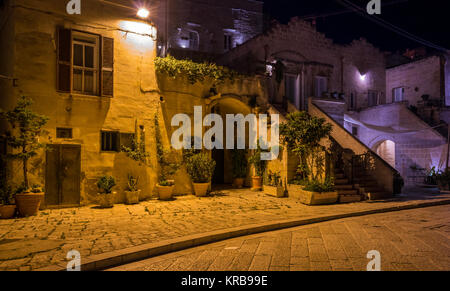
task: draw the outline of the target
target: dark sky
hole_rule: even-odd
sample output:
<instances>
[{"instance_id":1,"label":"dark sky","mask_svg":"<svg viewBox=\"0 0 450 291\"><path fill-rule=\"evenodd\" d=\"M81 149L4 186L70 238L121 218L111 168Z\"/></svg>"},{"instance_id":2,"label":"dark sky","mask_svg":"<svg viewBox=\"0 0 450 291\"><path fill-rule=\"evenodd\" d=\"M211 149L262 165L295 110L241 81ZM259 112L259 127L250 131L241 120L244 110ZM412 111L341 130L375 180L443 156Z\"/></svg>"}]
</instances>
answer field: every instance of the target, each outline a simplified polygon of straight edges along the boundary
<instances>
[{"instance_id":1,"label":"dark sky","mask_svg":"<svg viewBox=\"0 0 450 291\"><path fill-rule=\"evenodd\" d=\"M376 24L369 20L370 15L363 16L347 9L336 0L263 0L265 4L265 13L285 24L292 16L317 16L317 28L338 43L348 43L352 40L363 36L379 48L388 51L393 51L422 46L421 44L410 40ZM382 13L379 17L401 28L414 35L450 50L450 1L446 0L381 0L382 6ZM365 9L369 0L351 0L351 2ZM332 13L344 11L344 13L332 16Z\"/></svg>"}]
</instances>

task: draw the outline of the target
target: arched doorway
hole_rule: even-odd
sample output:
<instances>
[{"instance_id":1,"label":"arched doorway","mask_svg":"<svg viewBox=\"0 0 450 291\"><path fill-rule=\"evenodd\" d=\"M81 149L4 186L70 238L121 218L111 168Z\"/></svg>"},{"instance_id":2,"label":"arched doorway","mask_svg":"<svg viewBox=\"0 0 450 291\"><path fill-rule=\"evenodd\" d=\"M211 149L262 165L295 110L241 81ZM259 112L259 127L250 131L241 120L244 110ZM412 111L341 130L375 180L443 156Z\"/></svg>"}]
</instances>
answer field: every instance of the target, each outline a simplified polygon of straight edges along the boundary
<instances>
[{"instance_id":1,"label":"arched doorway","mask_svg":"<svg viewBox=\"0 0 450 291\"><path fill-rule=\"evenodd\" d=\"M396 167L396 143L390 140L385 140L377 145L375 148L375 152L388 163L394 168Z\"/></svg>"},{"instance_id":2,"label":"arched doorway","mask_svg":"<svg viewBox=\"0 0 450 291\"><path fill-rule=\"evenodd\" d=\"M233 182L232 157L232 150L226 149L212 149L212 157L216 162L216 167L212 182L213 185L231 185ZM226 116L229 114L242 114L245 116L253 112L250 107L242 101L232 97L227 97L218 100L211 106L211 112L219 115L222 117L224 129L223 144L227 144L227 134ZM237 126L235 123L234 128L235 141L236 143Z\"/></svg>"}]
</instances>

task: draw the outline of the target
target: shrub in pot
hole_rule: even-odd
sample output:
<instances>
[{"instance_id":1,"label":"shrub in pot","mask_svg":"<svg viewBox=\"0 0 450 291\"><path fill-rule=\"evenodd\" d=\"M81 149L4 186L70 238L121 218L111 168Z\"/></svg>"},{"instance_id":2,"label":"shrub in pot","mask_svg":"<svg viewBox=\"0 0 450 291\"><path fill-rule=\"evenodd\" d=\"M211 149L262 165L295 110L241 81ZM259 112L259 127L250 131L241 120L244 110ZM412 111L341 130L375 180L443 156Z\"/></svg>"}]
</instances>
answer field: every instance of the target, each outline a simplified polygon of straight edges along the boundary
<instances>
[{"instance_id":1,"label":"shrub in pot","mask_svg":"<svg viewBox=\"0 0 450 291\"><path fill-rule=\"evenodd\" d=\"M126 204L130 205L134 204L138 204L141 191L138 188L139 177L135 177L130 174L129 173L128 178L127 187L125 191Z\"/></svg>"},{"instance_id":2,"label":"shrub in pot","mask_svg":"<svg viewBox=\"0 0 450 291\"><path fill-rule=\"evenodd\" d=\"M32 99L22 96L18 101L17 105L13 110L6 112L0 112L0 116L8 121L13 129L11 135L6 136L6 143L13 148L13 152L7 156L8 158L22 161L23 181L23 192L16 194L15 200L20 216L33 216L37 214L40 206L45 196L43 192L36 193L31 191L29 186L28 171L28 164L30 159L38 154L38 150L45 147L44 143L39 142L39 136L41 135L43 126L47 123L48 118L42 115L37 114L31 110Z\"/></svg>"},{"instance_id":3,"label":"shrub in pot","mask_svg":"<svg viewBox=\"0 0 450 291\"><path fill-rule=\"evenodd\" d=\"M239 189L243 187L245 180L247 176L248 166L247 155L247 151L245 150L234 150L232 153L232 167L234 182L233 180L233 185Z\"/></svg>"},{"instance_id":4,"label":"shrub in pot","mask_svg":"<svg viewBox=\"0 0 450 291\"><path fill-rule=\"evenodd\" d=\"M164 150L162 142L161 134L158 119L155 115L155 129L157 152L157 158L160 168L158 180L156 187L158 194L160 200L171 200L173 197L173 193L175 186L175 181L171 179L175 174L179 168L180 164L177 160L175 152L171 151Z\"/></svg>"},{"instance_id":5,"label":"shrub in pot","mask_svg":"<svg viewBox=\"0 0 450 291\"><path fill-rule=\"evenodd\" d=\"M215 169L216 163L207 153L199 153L187 158L186 165L188 173L193 181L194 191L196 196L201 197L206 196Z\"/></svg>"},{"instance_id":6,"label":"shrub in pot","mask_svg":"<svg viewBox=\"0 0 450 291\"><path fill-rule=\"evenodd\" d=\"M16 210L16 205L14 205L13 200L13 191L10 185L4 185L0 191L0 219L9 219L14 217Z\"/></svg>"},{"instance_id":7,"label":"shrub in pot","mask_svg":"<svg viewBox=\"0 0 450 291\"><path fill-rule=\"evenodd\" d=\"M338 192L334 191L334 180L330 178L324 181L314 180L308 181L301 192L300 198L300 202L307 205L315 205L332 204L337 202L339 198Z\"/></svg>"},{"instance_id":8,"label":"shrub in pot","mask_svg":"<svg viewBox=\"0 0 450 291\"><path fill-rule=\"evenodd\" d=\"M264 185L263 189L265 194L266 194L280 198L284 197L285 192L284 190L280 172L275 172L269 171L265 178Z\"/></svg>"},{"instance_id":9,"label":"shrub in pot","mask_svg":"<svg viewBox=\"0 0 450 291\"><path fill-rule=\"evenodd\" d=\"M114 177L110 176L103 176L97 181L97 186L99 190L100 207L103 208L111 208L114 206L115 192L112 191L112 189L116 184Z\"/></svg>"},{"instance_id":10,"label":"shrub in pot","mask_svg":"<svg viewBox=\"0 0 450 291\"><path fill-rule=\"evenodd\" d=\"M267 165L267 161L261 159L261 156L263 152L258 141L258 145L257 148L252 155L249 160L250 164L254 166L255 174L252 178L252 190L255 191L260 191L262 190L263 178Z\"/></svg>"}]
</instances>

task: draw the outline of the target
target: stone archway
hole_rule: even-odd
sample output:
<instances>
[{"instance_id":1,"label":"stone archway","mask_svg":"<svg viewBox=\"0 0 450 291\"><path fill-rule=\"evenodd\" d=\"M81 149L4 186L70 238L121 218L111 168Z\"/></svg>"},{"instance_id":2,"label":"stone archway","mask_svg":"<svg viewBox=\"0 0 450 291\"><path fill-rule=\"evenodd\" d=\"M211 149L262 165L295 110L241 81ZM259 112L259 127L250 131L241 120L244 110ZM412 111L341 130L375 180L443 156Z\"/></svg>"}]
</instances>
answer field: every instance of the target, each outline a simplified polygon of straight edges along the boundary
<instances>
[{"instance_id":1,"label":"stone archway","mask_svg":"<svg viewBox=\"0 0 450 291\"><path fill-rule=\"evenodd\" d=\"M376 153L394 168L396 168L396 144L394 141L390 140L385 140L376 144L373 149Z\"/></svg>"},{"instance_id":2,"label":"stone archway","mask_svg":"<svg viewBox=\"0 0 450 291\"><path fill-rule=\"evenodd\" d=\"M227 142L226 114L241 114L245 116L252 113L252 109L245 102L242 98L235 98L230 96L228 97L224 97L214 100L209 106L211 113L220 114L224 123L224 133L223 142L225 146ZM212 183L218 185L222 185L224 184L229 185L233 183L232 162L231 155L232 157L232 150L226 149L221 150L215 148L212 152L212 156L216 163L216 168ZM237 129L235 124L234 132L236 136Z\"/></svg>"}]
</instances>

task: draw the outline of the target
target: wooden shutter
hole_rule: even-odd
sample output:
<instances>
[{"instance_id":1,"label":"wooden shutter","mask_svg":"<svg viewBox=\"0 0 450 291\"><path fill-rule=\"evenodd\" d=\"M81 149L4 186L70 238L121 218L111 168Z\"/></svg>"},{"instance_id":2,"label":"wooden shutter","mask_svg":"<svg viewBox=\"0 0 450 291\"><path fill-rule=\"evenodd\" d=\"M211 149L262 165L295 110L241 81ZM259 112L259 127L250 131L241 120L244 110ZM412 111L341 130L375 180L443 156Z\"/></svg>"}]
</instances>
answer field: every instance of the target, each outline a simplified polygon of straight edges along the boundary
<instances>
[{"instance_id":1,"label":"wooden shutter","mask_svg":"<svg viewBox=\"0 0 450 291\"><path fill-rule=\"evenodd\" d=\"M57 32L57 90L63 92L71 92L71 76L72 64L71 60L72 54L71 31L70 29L65 29L61 27L57 27Z\"/></svg>"},{"instance_id":2,"label":"wooden shutter","mask_svg":"<svg viewBox=\"0 0 450 291\"><path fill-rule=\"evenodd\" d=\"M102 54L101 58L102 62L101 71L101 96L113 97L113 93L114 85L113 87L114 79L114 74L113 70L114 62L114 39L105 37L102 37Z\"/></svg>"}]
</instances>

